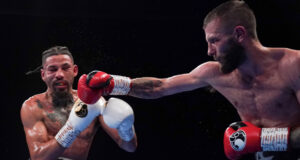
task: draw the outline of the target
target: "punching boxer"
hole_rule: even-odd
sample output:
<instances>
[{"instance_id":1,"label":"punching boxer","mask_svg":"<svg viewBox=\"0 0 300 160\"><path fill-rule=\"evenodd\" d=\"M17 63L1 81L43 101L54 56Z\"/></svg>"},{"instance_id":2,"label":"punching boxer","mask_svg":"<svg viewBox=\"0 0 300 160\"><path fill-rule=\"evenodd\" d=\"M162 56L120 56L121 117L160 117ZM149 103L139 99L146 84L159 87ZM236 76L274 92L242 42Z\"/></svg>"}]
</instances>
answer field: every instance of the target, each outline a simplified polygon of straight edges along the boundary
<instances>
[{"instance_id":1,"label":"punching boxer","mask_svg":"<svg viewBox=\"0 0 300 160\"><path fill-rule=\"evenodd\" d=\"M116 98L110 98L107 102L103 97L99 97L95 104L86 104L79 100L77 95L77 91L72 88L74 78L78 73L78 66L74 64L73 56L67 47L55 46L42 53L42 62L41 77L47 86L47 90L43 93L37 94L31 97L23 103L21 110L21 119L23 124L31 160L62 159L67 159L82 160L87 159L92 142L97 130L101 126L106 133L124 150L130 152L134 152L137 146L137 140L133 126L134 118L132 108L125 102Z\"/></svg>"},{"instance_id":2,"label":"punching boxer","mask_svg":"<svg viewBox=\"0 0 300 160\"><path fill-rule=\"evenodd\" d=\"M223 3L208 13L203 22L203 26L208 46L207 55L213 57L215 61L211 61L201 64L189 73L181 74L166 78L161 78L147 77L131 79L127 77L112 75L99 71L94 71L87 75L83 75L79 84L78 90L80 98L88 103L96 101L102 95L128 95L140 98L150 99L157 98L208 86L212 87L223 95L234 106L243 122L238 125L233 125L227 129L224 138L225 153L228 158L233 159L237 159L246 154L254 152L260 153L274 153L283 155L287 154L291 155L291 152L280 152L300 148L300 131L298 127L300 122L300 51L286 48L271 48L263 46L259 41L256 30L256 19L254 13L244 1L240 1L234 0ZM237 148L242 140L239 138L231 144L230 139L239 133L245 133L243 148ZM260 151L276 151L274 152L258 152ZM257 137L253 138L248 137L249 135ZM271 141L268 145L266 141Z\"/></svg>"}]
</instances>

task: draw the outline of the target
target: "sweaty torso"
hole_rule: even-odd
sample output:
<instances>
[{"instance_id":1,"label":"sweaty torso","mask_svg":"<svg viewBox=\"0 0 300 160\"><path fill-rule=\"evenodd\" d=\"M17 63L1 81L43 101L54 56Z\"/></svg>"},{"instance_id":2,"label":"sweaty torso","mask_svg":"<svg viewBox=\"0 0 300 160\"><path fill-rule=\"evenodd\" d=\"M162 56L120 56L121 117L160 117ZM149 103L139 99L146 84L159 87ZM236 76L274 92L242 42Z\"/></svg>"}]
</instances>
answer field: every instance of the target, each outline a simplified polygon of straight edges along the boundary
<instances>
[{"instance_id":1,"label":"sweaty torso","mask_svg":"<svg viewBox=\"0 0 300 160\"><path fill-rule=\"evenodd\" d=\"M300 123L300 107L294 90L292 85L284 72L289 72L288 68L284 69L286 63L283 61L287 61L286 54L280 58L273 60L263 73L253 77L242 74L236 70L229 74L220 76L212 82L212 86L228 99L237 110L238 113L243 121L248 121L261 127L283 127L299 125Z\"/></svg>"},{"instance_id":2,"label":"sweaty torso","mask_svg":"<svg viewBox=\"0 0 300 160\"><path fill-rule=\"evenodd\" d=\"M67 107L55 108L48 102L47 102L45 94L40 94L35 96L30 100L33 100L36 105L38 112L39 110L40 119L47 129L48 139L53 139L58 132L66 122L67 120L72 107L72 105L71 105ZM66 149L61 157L66 157L74 159L87 159L88 153L90 147L95 134L98 128L99 124L97 119L95 119L89 126L89 127L82 132L80 134L75 140L70 147ZM75 102L77 99L77 94L73 94L74 100Z\"/></svg>"}]
</instances>

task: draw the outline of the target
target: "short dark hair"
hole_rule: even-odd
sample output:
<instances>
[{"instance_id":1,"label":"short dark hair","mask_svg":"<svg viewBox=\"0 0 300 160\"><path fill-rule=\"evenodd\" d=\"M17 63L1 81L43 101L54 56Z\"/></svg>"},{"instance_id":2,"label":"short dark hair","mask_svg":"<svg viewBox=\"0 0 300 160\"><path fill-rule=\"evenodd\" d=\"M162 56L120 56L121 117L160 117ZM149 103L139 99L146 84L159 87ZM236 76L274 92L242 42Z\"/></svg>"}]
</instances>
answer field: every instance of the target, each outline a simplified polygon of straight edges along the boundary
<instances>
[{"instance_id":1,"label":"short dark hair","mask_svg":"<svg viewBox=\"0 0 300 160\"><path fill-rule=\"evenodd\" d=\"M73 62L74 64L74 60L72 54L69 50L68 47L64 46L54 46L48 49L43 52L42 53L42 64L43 66L45 62L48 57L55 55L62 55L60 54L68 55L71 59Z\"/></svg>"},{"instance_id":2,"label":"short dark hair","mask_svg":"<svg viewBox=\"0 0 300 160\"><path fill-rule=\"evenodd\" d=\"M39 66L33 70L31 70L25 73L26 75L30 75L34 73L38 73L40 70L41 69L42 69L45 62L48 57L55 55L62 55L60 54L68 55L71 59L74 64L74 59L71 52L69 51L68 47L64 46L54 46L48 49L43 52L42 53L42 65Z\"/></svg>"},{"instance_id":3,"label":"short dark hair","mask_svg":"<svg viewBox=\"0 0 300 160\"><path fill-rule=\"evenodd\" d=\"M233 31L234 27L239 25L244 26L247 31L248 32L250 37L257 39L256 24L256 20L255 16L253 12L250 8L244 1L240 0L231 0L221 4L208 13L205 18L203 24L203 28L206 28L207 24L218 17L221 21L222 27L226 29L226 30L230 32Z\"/></svg>"}]
</instances>

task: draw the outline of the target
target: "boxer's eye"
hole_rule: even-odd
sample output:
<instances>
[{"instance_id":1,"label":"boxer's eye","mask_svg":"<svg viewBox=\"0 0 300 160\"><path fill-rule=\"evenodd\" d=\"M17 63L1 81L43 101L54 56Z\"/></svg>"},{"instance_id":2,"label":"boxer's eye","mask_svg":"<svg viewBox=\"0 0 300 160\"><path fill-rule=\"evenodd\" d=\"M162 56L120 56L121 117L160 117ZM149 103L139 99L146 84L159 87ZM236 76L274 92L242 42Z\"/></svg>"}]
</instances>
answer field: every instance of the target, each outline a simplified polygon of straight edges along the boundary
<instances>
[{"instance_id":1,"label":"boxer's eye","mask_svg":"<svg viewBox=\"0 0 300 160\"><path fill-rule=\"evenodd\" d=\"M64 64L62 68L62 69L66 71L67 70L71 68L72 67L68 64Z\"/></svg>"},{"instance_id":2,"label":"boxer's eye","mask_svg":"<svg viewBox=\"0 0 300 160\"><path fill-rule=\"evenodd\" d=\"M48 71L53 72L57 71L57 68L55 67L50 67L49 66Z\"/></svg>"},{"instance_id":3,"label":"boxer's eye","mask_svg":"<svg viewBox=\"0 0 300 160\"><path fill-rule=\"evenodd\" d=\"M213 44L214 43L218 42L220 40L216 38L211 38L210 37L209 42Z\"/></svg>"}]
</instances>

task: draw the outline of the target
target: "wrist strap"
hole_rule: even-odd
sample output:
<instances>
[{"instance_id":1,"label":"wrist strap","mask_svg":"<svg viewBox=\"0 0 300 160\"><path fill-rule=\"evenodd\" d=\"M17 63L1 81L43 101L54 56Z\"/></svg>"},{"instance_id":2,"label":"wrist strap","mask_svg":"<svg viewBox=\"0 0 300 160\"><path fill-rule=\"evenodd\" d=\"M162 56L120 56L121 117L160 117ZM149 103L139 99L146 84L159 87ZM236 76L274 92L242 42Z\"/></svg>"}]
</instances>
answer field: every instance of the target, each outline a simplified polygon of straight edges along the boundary
<instances>
[{"instance_id":1,"label":"wrist strap","mask_svg":"<svg viewBox=\"0 0 300 160\"><path fill-rule=\"evenodd\" d=\"M289 128L262 128L261 135L261 146L263 151L287 151L288 147L288 140L289 132Z\"/></svg>"},{"instance_id":2,"label":"wrist strap","mask_svg":"<svg viewBox=\"0 0 300 160\"><path fill-rule=\"evenodd\" d=\"M75 130L71 124L67 121L66 123L59 131L56 135L55 138L59 144L65 148L68 148L80 133L80 131L79 130Z\"/></svg>"},{"instance_id":3,"label":"wrist strap","mask_svg":"<svg viewBox=\"0 0 300 160\"><path fill-rule=\"evenodd\" d=\"M127 95L130 90L131 86L131 79L128 77L121 76L117 75L110 75L113 77L114 81L114 87L111 93L109 94L112 95Z\"/></svg>"}]
</instances>

